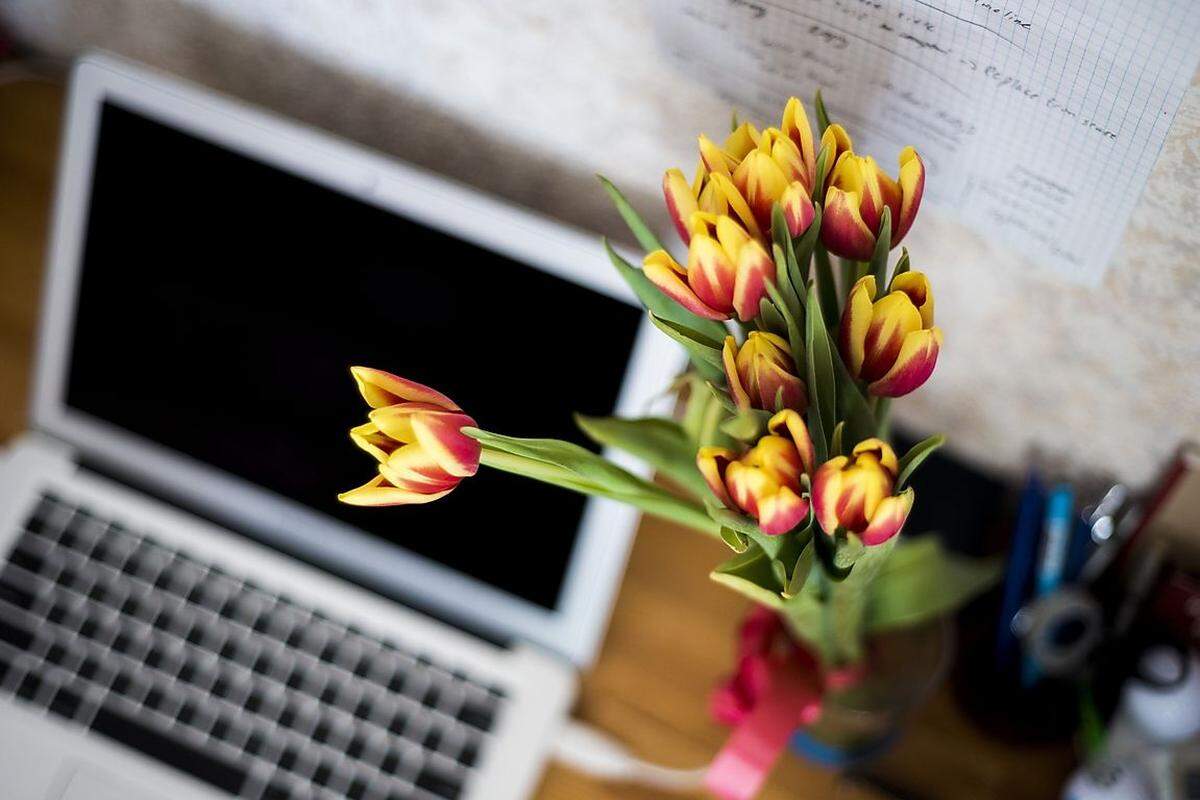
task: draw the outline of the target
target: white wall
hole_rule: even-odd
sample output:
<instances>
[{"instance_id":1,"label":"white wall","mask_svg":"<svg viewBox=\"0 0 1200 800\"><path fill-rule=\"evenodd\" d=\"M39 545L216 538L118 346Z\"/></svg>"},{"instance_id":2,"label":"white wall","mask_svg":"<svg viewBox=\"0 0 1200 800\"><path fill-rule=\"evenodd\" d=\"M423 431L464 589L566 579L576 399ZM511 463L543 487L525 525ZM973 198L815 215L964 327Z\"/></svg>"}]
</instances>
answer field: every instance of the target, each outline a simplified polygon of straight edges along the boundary
<instances>
[{"instance_id":1,"label":"white wall","mask_svg":"<svg viewBox=\"0 0 1200 800\"><path fill-rule=\"evenodd\" d=\"M272 108L600 232L621 234L621 227L591 175L603 171L660 220L657 186L664 167L692 169L696 132L719 133L727 123L730 105L674 69L657 48L644 4L638 0L486 3L468 0L342 0L338 2L196 0L0 0L0 14L24 39L49 52L68 55L88 46L104 47ZM945 430L959 453L1010 472L1021 470L1032 446L1076 472L1113 474L1136 483L1148 480L1183 438L1200 436L1200 85L1193 83L1108 276L1097 290L1064 285L925 208L906 244L933 280L946 344L938 371L924 389L895 405L901 419L922 430Z\"/></svg>"}]
</instances>

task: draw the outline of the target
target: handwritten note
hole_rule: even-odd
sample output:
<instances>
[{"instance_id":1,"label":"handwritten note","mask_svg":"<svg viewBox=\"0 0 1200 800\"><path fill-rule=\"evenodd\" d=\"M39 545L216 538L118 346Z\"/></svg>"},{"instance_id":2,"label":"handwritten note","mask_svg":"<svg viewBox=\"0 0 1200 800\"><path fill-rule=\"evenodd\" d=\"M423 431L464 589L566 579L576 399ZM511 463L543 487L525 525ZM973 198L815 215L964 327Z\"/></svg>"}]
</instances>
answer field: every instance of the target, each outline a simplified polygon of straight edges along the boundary
<instances>
[{"instance_id":1,"label":"handwritten note","mask_svg":"<svg viewBox=\"0 0 1200 800\"><path fill-rule=\"evenodd\" d=\"M721 91L733 104L762 121L774 120L784 98L822 88L832 118L848 125L859 148L887 166L904 145L915 144L928 165L927 197L991 239L1072 281L1095 285L1100 281L1151 170L1200 57L1200 4L1192 0L824 0L656 0L651 6L659 36L685 71Z\"/></svg>"}]
</instances>

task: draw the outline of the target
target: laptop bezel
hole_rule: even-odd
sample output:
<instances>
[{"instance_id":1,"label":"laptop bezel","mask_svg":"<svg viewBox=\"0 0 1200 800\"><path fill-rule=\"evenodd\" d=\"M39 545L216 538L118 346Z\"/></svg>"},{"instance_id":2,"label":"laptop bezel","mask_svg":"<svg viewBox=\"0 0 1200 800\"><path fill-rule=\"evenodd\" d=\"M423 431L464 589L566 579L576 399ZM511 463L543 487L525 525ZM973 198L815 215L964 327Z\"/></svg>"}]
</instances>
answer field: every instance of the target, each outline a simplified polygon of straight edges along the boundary
<instances>
[{"instance_id":1,"label":"laptop bezel","mask_svg":"<svg viewBox=\"0 0 1200 800\"><path fill-rule=\"evenodd\" d=\"M364 584L411 597L440 616L497 636L515 638L542 646L582 666L593 660L614 600L638 518L636 510L608 500L588 500L556 609L548 610L416 554L394 548L353 527L66 405L66 383L101 108L105 100L248 156L629 303L637 301L606 260L596 238L432 174L367 151L355 145L106 54L90 54L75 64L66 111L41 318L31 412L33 427L65 441L84 455L214 516L254 531L257 537ZM621 388L616 413L639 416L661 401L662 388L682 363L678 349L643 319ZM638 474L648 475L644 465L611 451L609 456Z\"/></svg>"}]
</instances>

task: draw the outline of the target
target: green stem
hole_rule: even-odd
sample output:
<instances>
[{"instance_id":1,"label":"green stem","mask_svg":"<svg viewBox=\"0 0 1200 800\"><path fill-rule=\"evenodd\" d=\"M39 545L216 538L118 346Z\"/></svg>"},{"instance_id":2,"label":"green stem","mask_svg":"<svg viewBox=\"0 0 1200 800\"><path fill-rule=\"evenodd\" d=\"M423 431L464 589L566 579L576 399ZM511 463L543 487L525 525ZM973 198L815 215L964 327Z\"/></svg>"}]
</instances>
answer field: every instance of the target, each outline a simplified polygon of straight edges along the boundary
<instances>
[{"instance_id":1,"label":"green stem","mask_svg":"<svg viewBox=\"0 0 1200 800\"><path fill-rule=\"evenodd\" d=\"M817 293L825 323L827 328L837 325L840 319L837 288L833 273L829 255L823 244L819 242L814 246L814 251Z\"/></svg>"},{"instance_id":2,"label":"green stem","mask_svg":"<svg viewBox=\"0 0 1200 800\"><path fill-rule=\"evenodd\" d=\"M876 421L877 427L877 434L879 438L887 440L890 432L890 418L891 398L885 397L871 397L872 411Z\"/></svg>"}]
</instances>

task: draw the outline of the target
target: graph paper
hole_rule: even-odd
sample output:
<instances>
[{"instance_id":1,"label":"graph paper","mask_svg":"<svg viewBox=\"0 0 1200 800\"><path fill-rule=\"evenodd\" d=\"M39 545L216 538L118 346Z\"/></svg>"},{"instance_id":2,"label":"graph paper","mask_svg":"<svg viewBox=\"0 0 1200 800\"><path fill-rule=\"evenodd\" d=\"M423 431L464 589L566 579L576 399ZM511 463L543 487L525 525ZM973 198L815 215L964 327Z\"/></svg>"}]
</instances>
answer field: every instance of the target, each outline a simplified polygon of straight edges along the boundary
<instances>
[{"instance_id":1,"label":"graph paper","mask_svg":"<svg viewBox=\"0 0 1200 800\"><path fill-rule=\"evenodd\" d=\"M927 201L948 209L986 237L1077 283L1099 284L1151 170L1200 57L1200 3L1195 0L830 0L657 0L650 4L660 38L685 71L715 88L757 121L776 125L783 101L792 94L808 98L821 87L832 118L845 124L855 137L855 149L872 155L895 175L895 155L906 145L915 145L928 166Z\"/></svg>"}]
</instances>

